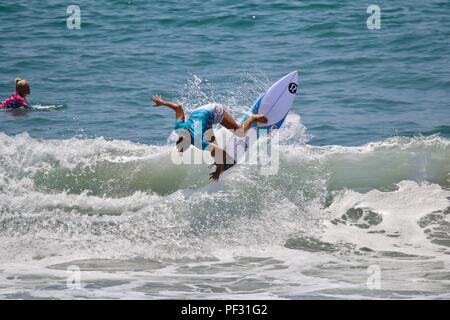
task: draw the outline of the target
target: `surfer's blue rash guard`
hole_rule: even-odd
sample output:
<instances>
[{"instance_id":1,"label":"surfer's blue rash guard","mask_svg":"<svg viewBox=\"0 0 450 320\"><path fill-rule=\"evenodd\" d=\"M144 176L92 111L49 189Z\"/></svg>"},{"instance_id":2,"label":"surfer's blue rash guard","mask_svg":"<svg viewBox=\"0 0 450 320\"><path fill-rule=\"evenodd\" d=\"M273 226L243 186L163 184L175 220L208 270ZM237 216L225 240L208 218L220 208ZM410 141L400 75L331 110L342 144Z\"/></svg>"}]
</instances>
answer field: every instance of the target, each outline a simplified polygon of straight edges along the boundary
<instances>
[{"instance_id":1,"label":"surfer's blue rash guard","mask_svg":"<svg viewBox=\"0 0 450 320\"><path fill-rule=\"evenodd\" d=\"M190 117L186 121L176 120L175 129L187 129L191 137L191 144L203 150L207 149L209 142L205 141L204 135L207 130L211 129L213 124L221 123L224 117L224 111L223 107L219 104L211 103L204 106L197 108L191 113Z\"/></svg>"},{"instance_id":2,"label":"surfer's blue rash guard","mask_svg":"<svg viewBox=\"0 0 450 320\"><path fill-rule=\"evenodd\" d=\"M210 143L204 140L204 134L207 130L211 128L214 121L214 114L211 110L204 108L200 108L194 110L190 116L186 121L176 120L175 125L175 129L187 129L191 137L191 144L195 146L204 150L208 147L209 144ZM201 146L199 145L201 141Z\"/></svg>"}]
</instances>

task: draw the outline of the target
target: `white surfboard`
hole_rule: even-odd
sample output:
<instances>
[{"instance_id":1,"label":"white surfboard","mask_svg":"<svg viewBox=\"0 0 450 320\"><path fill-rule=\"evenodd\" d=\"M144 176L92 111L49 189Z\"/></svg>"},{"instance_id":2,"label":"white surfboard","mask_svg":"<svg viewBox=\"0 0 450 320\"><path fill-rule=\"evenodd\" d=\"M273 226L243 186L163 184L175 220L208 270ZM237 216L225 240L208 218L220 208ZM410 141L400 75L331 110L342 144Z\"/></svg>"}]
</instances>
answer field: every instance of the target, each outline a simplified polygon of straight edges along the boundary
<instances>
[{"instance_id":1,"label":"white surfboard","mask_svg":"<svg viewBox=\"0 0 450 320\"><path fill-rule=\"evenodd\" d=\"M226 145L225 150L234 161L231 164L228 159L225 170L230 168L241 160L245 158L245 153L249 147L249 141L253 144L259 135L257 131L264 130L279 129L283 123L294 101L298 86L298 71L293 71L279 80L274 84L261 96L257 100L250 110L250 114L262 114L268 119L268 123L253 123L252 128L248 130L247 139L238 137L233 135ZM240 121L242 123L249 117L247 116ZM256 135L250 130L256 130Z\"/></svg>"}]
</instances>

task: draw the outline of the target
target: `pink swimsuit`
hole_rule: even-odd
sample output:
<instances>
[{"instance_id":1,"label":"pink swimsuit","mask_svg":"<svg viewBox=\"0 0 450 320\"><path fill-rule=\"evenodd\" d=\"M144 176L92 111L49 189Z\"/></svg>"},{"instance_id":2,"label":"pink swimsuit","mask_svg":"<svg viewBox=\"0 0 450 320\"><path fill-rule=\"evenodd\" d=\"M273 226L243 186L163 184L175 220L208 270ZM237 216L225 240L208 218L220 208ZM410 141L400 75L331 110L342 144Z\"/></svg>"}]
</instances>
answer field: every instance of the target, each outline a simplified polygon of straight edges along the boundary
<instances>
[{"instance_id":1,"label":"pink swimsuit","mask_svg":"<svg viewBox=\"0 0 450 320\"><path fill-rule=\"evenodd\" d=\"M14 109L22 107L29 108L31 108L30 107L27 100L21 96L16 92L11 96L11 97L2 102L0 102L0 109Z\"/></svg>"}]
</instances>

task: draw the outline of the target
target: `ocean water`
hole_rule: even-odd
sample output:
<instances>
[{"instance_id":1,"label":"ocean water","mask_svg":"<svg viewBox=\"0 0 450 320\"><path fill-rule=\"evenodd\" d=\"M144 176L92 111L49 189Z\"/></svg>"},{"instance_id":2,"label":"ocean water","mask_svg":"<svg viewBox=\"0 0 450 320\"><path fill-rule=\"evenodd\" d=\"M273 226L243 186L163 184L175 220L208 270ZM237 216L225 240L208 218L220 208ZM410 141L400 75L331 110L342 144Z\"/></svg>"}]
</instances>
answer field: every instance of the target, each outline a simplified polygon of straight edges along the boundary
<instances>
[{"instance_id":1,"label":"ocean water","mask_svg":"<svg viewBox=\"0 0 450 320\"><path fill-rule=\"evenodd\" d=\"M145 299L450 299L450 53L450 3L446 1L376 1L381 10L381 30L367 29L367 1L175 1L76 1L81 10L81 30L67 29L67 3L60 1L0 1L0 99L12 93L15 76L30 80L32 111L0 111L0 297L10 299L72 298ZM299 71L299 90L292 110L281 130L279 173L264 176L256 165L239 165L217 183L208 183L208 165L177 165L172 162L174 114L169 110L154 108L148 97L154 93L181 102L188 111L210 102L220 103L235 116L241 116L270 84L294 69Z\"/></svg>"}]
</instances>

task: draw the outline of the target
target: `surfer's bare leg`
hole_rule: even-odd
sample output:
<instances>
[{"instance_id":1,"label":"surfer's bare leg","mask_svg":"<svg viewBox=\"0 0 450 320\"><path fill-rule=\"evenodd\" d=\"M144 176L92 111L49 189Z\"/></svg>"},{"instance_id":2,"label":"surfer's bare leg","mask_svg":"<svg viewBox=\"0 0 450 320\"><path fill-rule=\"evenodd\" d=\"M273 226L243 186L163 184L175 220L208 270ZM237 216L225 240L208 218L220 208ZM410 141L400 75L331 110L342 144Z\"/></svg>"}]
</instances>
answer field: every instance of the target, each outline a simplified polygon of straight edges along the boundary
<instances>
[{"instance_id":1,"label":"surfer's bare leg","mask_svg":"<svg viewBox=\"0 0 450 320\"><path fill-rule=\"evenodd\" d=\"M255 121L264 123L268 122L265 116L257 114L250 115L248 119L240 126L235 120L228 112L224 111L224 116L221 124L226 128L233 131L233 133L239 136L244 136L246 131L250 128L251 124ZM209 147L211 151L211 155L215 161L216 169L214 172L210 173L210 180L217 181L223 172L225 168L225 164L227 160L227 154L224 150L219 147L214 143L210 143ZM215 136L213 135L211 140L215 142Z\"/></svg>"},{"instance_id":2,"label":"surfer's bare leg","mask_svg":"<svg viewBox=\"0 0 450 320\"><path fill-rule=\"evenodd\" d=\"M151 99L154 103L155 106L162 106L160 105L166 106L170 108L176 112L176 120L186 121L185 120L185 114L181 105L176 103L168 102L170 101L165 101L162 97L158 96L152 96Z\"/></svg>"},{"instance_id":3,"label":"surfer's bare leg","mask_svg":"<svg viewBox=\"0 0 450 320\"><path fill-rule=\"evenodd\" d=\"M239 125L233 117L226 111L224 111L224 115L223 119L221 123L224 127L230 130L233 130L236 135L242 136L249 129L253 122L257 121L255 122L267 123L267 119L264 115L254 114L250 115L246 121L241 125Z\"/></svg>"}]
</instances>

